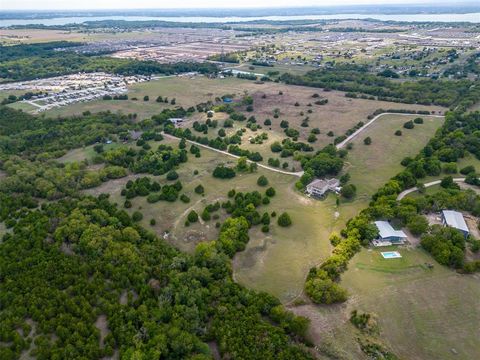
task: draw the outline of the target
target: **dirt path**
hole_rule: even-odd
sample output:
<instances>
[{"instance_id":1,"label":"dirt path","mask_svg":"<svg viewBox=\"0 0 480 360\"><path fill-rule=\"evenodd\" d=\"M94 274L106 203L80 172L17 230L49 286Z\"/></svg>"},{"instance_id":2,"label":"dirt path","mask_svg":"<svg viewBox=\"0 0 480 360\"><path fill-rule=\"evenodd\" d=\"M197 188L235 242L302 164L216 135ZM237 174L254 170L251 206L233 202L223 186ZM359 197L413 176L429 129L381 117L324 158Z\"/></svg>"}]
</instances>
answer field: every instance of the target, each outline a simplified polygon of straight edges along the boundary
<instances>
[{"instance_id":1,"label":"dirt path","mask_svg":"<svg viewBox=\"0 0 480 360\"><path fill-rule=\"evenodd\" d=\"M173 226L173 229L176 229L180 221L192 210L201 202L205 199L202 198L198 200L195 203L185 210L182 214L178 216ZM200 217L199 215L199 220L202 221Z\"/></svg>"},{"instance_id":2,"label":"dirt path","mask_svg":"<svg viewBox=\"0 0 480 360\"><path fill-rule=\"evenodd\" d=\"M293 176L300 177L302 176L304 172L303 171L297 172L291 172L285 171L265 165L258 163L256 163L258 167L259 167L275 172L287 175L291 175ZM241 157L240 156L229 153L229 152L217 149L191 140L185 139L186 141L197 146L205 148L237 159ZM181 140L181 138L162 132L164 136L172 139ZM253 161L249 160L246 161L249 163L253 163Z\"/></svg>"},{"instance_id":3,"label":"dirt path","mask_svg":"<svg viewBox=\"0 0 480 360\"><path fill-rule=\"evenodd\" d=\"M416 114L415 114L393 113L391 112L385 112L377 115L356 131L345 139L345 140L338 144L336 146L337 150L342 148L354 138L356 137L379 118L385 115L394 115L407 116L418 115ZM444 116L442 115L423 115L417 114L420 116L425 116L439 118L444 118Z\"/></svg>"}]
</instances>

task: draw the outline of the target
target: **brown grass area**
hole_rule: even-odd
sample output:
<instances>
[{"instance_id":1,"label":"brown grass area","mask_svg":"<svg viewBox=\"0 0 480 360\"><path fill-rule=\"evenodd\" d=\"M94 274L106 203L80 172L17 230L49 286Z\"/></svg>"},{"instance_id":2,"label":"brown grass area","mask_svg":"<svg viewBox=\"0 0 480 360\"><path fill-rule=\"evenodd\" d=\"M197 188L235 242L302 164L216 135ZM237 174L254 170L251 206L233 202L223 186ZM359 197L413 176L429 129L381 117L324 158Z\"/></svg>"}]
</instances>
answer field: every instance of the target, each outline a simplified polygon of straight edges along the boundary
<instances>
[{"instance_id":1,"label":"brown grass area","mask_svg":"<svg viewBox=\"0 0 480 360\"><path fill-rule=\"evenodd\" d=\"M156 103L155 99L160 95L169 99L176 98L176 104L187 108L216 98L226 94L232 94L238 100L246 93L254 97L254 111L246 114L255 116L259 124L263 125L264 120L269 117L272 121L271 130L279 136L285 137L284 132L280 125L280 120L288 120L291 127L300 131L300 140L305 141L312 128L317 127L322 131L315 146L324 146L334 140L326 135L329 131L333 131L336 136L342 135L360 121L366 122L367 116L373 113L377 108L390 109L408 109L438 111L442 112L446 109L440 107L393 103L389 102L346 98L343 92L333 91L325 92L320 89L269 82L261 84L235 78L211 79L201 76L191 78L187 77L177 77L165 78L144 83L135 84L129 87L129 98L137 97L139 101L106 101L100 100L87 103L81 103L48 111L47 114L54 116L60 115L79 114L86 110L96 112L104 110L119 111L126 113L137 113L141 119L159 113L162 109L173 106L162 103ZM321 106L313 104L316 99L311 97L315 92L328 100L328 104ZM307 128L300 127L302 120L308 116L310 120ZM275 108L280 109L280 116L277 120L273 118L273 112ZM190 121L205 119L202 115L196 114ZM149 95L150 101L146 102L142 101L144 95ZM312 109L312 114L308 114L308 109ZM297 101L300 106L294 106ZM278 94L283 91L283 95ZM311 102L311 107L307 106ZM299 114L303 111L304 115Z\"/></svg>"}]
</instances>

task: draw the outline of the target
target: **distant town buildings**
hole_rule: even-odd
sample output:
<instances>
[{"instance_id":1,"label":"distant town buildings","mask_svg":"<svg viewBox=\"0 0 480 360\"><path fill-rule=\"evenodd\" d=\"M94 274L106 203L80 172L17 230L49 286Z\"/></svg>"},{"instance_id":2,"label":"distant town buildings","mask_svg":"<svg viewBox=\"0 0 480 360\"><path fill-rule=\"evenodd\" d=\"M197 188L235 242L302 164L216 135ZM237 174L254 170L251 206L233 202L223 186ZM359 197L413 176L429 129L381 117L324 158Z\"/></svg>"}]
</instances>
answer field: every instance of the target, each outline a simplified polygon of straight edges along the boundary
<instances>
[{"instance_id":1,"label":"distant town buildings","mask_svg":"<svg viewBox=\"0 0 480 360\"><path fill-rule=\"evenodd\" d=\"M128 93L127 85L150 80L149 77L139 75L131 76L114 75L100 72L94 73L80 73L36 80L3 84L0 85L0 91L22 90L33 91L41 91L45 94L41 96L35 96L27 100L22 101L35 107L37 112L42 112L57 107L69 105L74 103L91 101L102 98L106 96L116 96Z\"/></svg>"}]
</instances>

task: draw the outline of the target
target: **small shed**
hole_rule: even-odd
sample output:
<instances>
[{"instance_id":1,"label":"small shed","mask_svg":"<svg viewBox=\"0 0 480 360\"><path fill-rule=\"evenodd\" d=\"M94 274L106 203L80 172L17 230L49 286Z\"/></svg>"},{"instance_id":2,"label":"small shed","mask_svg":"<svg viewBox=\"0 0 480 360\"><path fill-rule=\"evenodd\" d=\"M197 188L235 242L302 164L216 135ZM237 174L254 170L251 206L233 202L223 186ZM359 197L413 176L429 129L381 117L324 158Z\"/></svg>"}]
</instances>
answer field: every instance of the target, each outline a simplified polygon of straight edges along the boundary
<instances>
[{"instance_id":1,"label":"small shed","mask_svg":"<svg viewBox=\"0 0 480 360\"><path fill-rule=\"evenodd\" d=\"M444 226L448 226L456 229L462 232L466 238L469 234L469 230L462 213L456 211L450 210L443 210L441 214L442 216L442 223Z\"/></svg>"}]
</instances>

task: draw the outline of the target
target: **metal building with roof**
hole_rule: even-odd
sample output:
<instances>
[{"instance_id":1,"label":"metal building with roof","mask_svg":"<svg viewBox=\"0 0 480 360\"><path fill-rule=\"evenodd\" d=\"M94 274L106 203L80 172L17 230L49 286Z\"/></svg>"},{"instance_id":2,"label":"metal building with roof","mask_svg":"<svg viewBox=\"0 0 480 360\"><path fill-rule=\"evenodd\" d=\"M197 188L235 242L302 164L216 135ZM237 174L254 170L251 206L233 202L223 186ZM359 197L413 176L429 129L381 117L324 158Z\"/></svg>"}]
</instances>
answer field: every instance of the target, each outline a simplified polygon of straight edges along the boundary
<instances>
[{"instance_id":1,"label":"metal building with roof","mask_svg":"<svg viewBox=\"0 0 480 360\"><path fill-rule=\"evenodd\" d=\"M442 210L442 222L444 226L448 226L456 229L462 232L466 238L469 234L469 230L462 213L456 211L450 210Z\"/></svg>"},{"instance_id":2,"label":"metal building with roof","mask_svg":"<svg viewBox=\"0 0 480 360\"><path fill-rule=\"evenodd\" d=\"M403 231L394 229L389 222L385 221L375 221L375 224L379 232L379 237L372 242L376 246L387 246L397 244L402 244L406 241L407 237Z\"/></svg>"}]
</instances>

